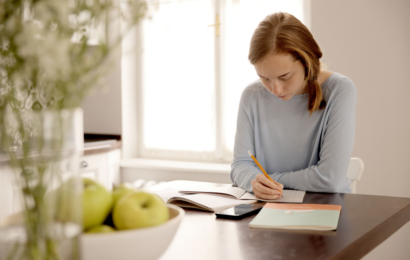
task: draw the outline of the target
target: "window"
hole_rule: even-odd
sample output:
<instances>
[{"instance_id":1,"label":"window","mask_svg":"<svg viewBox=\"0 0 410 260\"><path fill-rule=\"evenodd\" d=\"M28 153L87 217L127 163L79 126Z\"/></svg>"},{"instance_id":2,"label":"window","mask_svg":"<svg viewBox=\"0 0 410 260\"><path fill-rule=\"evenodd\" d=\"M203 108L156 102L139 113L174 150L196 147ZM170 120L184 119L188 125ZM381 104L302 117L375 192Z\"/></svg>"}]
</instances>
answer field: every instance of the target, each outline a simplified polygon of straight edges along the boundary
<instances>
[{"instance_id":1,"label":"window","mask_svg":"<svg viewBox=\"0 0 410 260\"><path fill-rule=\"evenodd\" d=\"M254 30L260 21L268 14L280 11L292 13L304 23L306 19L304 0L167 0L156 0L154 4L150 4L150 18L144 21L142 27L142 86L139 100L141 111L138 121L140 122L138 146L140 156L147 158L172 159L217 162L231 162L232 158L238 106L242 91L248 84L257 79L253 66L249 64L247 57L250 39Z\"/></svg>"}]
</instances>

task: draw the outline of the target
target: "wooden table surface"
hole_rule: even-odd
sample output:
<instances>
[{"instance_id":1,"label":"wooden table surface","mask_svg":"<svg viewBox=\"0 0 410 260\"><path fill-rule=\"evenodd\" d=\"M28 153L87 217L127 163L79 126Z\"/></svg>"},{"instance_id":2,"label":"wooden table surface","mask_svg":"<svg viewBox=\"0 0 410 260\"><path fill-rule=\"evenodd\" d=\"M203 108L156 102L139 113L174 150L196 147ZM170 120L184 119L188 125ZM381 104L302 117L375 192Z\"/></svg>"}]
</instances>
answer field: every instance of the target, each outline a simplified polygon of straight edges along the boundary
<instances>
[{"instance_id":1,"label":"wooden table surface","mask_svg":"<svg viewBox=\"0 0 410 260\"><path fill-rule=\"evenodd\" d=\"M317 260L324 259L360 259L385 240L410 220L410 198L391 197L353 194L343 194L311 193L307 192L304 199L303 203L328 204L342 205L342 209L337 231L291 231L267 229L251 229L248 225L254 216L239 220L230 220L216 218L214 213L185 209L186 214L174 239L168 249L161 258L161 260L204 259L313 259Z\"/></svg>"}]
</instances>

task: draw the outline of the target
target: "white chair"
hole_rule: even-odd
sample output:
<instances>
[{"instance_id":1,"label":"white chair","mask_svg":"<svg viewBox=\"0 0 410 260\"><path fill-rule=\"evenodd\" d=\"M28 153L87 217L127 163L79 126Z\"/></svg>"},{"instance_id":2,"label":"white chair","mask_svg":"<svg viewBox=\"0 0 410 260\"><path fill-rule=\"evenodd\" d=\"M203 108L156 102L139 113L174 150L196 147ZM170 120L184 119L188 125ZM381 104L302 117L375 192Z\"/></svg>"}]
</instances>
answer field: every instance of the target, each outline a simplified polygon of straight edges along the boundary
<instances>
[{"instance_id":1,"label":"white chair","mask_svg":"<svg viewBox=\"0 0 410 260\"><path fill-rule=\"evenodd\" d=\"M364 163L361 159L356 157L352 157L350 161L348 169L347 176L351 181L350 188L351 186L352 193L356 193L356 185L358 180L360 180L363 174L364 168Z\"/></svg>"}]
</instances>

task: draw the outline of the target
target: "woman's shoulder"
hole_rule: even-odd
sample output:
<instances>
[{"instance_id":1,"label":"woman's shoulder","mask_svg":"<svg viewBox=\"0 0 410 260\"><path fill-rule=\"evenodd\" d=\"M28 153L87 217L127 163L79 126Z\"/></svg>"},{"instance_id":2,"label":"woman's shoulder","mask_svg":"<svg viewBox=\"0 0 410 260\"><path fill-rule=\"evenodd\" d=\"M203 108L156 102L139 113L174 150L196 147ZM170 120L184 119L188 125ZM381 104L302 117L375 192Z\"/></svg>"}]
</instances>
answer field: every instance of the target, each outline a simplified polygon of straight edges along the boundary
<instances>
[{"instance_id":1,"label":"woman's shoulder","mask_svg":"<svg viewBox=\"0 0 410 260\"><path fill-rule=\"evenodd\" d=\"M257 91L263 91L265 89L263 85L259 79L252 81L251 83L247 85L243 91L243 93L249 94L254 92Z\"/></svg>"},{"instance_id":2,"label":"woman's shoulder","mask_svg":"<svg viewBox=\"0 0 410 260\"><path fill-rule=\"evenodd\" d=\"M320 76L318 79L324 93L325 99L330 98L330 96L349 95L356 95L356 88L354 84L350 78L337 72L325 71L324 76L326 77L322 78L322 82L320 82Z\"/></svg>"},{"instance_id":3,"label":"woman's shoulder","mask_svg":"<svg viewBox=\"0 0 410 260\"><path fill-rule=\"evenodd\" d=\"M257 98L258 94L259 93L265 90L265 89L263 85L260 81L261 80L257 79L249 84L245 87L242 93L241 99L241 103L245 104L249 104L249 103L252 99Z\"/></svg>"}]
</instances>

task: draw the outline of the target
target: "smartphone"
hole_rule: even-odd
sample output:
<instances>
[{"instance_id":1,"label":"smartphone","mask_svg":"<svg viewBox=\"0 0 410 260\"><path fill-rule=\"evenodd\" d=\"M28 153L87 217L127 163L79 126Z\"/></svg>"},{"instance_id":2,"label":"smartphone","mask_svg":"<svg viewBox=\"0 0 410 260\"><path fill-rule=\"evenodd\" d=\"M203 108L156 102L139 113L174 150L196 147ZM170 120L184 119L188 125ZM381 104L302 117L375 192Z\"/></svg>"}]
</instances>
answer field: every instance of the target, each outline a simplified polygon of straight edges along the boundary
<instances>
[{"instance_id":1,"label":"smartphone","mask_svg":"<svg viewBox=\"0 0 410 260\"><path fill-rule=\"evenodd\" d=\"M241 204L215 213L217 218L237 219L241 219L258 213L263 207L263 205L257 204Z\"/></svg>"}]
</instances>

